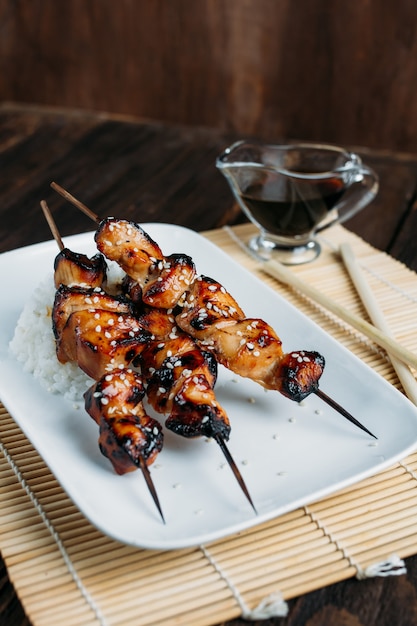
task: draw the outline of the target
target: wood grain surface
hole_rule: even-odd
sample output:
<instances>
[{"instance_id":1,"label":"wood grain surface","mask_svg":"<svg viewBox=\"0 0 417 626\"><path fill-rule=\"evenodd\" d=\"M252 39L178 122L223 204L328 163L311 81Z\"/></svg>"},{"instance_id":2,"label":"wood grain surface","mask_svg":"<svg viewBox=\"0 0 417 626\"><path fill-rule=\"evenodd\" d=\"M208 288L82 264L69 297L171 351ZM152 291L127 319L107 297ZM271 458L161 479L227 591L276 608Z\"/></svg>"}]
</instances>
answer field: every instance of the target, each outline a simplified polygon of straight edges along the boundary
<instances>
[{"instance_id":1,"label":"wood grain surface","mask_svg":"<svg viewBox=\"0 0 417 626\"><path fill-rule=\"evenodd\" d=\"M128 0L35 0L30 1L0 0L0 99L112 112L190 125L202 125L273 139L296 138L407 151L414 151L417 128L417 6L414 0L401 0L395 4L373 0L346 2L342 0L227 0L132 1Z\"/></svg>"},{"instance_id":2,"label":"wood grain surface","mask_svg":"<svg viewBox=\"0 0 417 626\"><path fill-rule=\"evenodd\" d=\"M0 217L0 252L49 239L50 233L39 207L40 199L47 199L63 236L93 229L89 219L69 205L49 187L52 180L60 183L101 216L114 215L142 222L159 221L177 223L200 231L244 220L231 195L226 183L214 166L215 156L237 136L232 133L209 129L120 120L108 116L45 110L4 105L0 109ZM256 626L410 626L417 624L417 556L406 559L408 572L406 576L359 581L352 579L289 601L289 617L252 623ZM375 201L346 225L373 245L390 253L417 271L417 248L415 244L417 157L388 151L378 151L361 148L360 152L367 163L376 169L381 179L380 193ZM8 578L4 563L0 560L0 625L5 626L30 626ZM238 618L226 626L242 626L248 622Z\"/></svg>"}]
</instances>

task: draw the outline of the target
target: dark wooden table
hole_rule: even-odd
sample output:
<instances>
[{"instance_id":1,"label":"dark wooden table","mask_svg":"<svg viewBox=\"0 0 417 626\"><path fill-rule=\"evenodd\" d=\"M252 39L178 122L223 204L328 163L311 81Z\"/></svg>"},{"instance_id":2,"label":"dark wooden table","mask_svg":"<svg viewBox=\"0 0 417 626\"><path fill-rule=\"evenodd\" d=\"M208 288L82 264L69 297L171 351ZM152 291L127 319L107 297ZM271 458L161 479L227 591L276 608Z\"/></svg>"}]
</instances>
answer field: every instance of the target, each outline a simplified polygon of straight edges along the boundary
<instances>
[{"instance_id":1,"label":"dark wooden table","mask_svg":"<svg viewBox=\"0 0 417 626\"><path fill-rule=\"evenodd\" d=\"M180 224L199 231L245 221L232 198L226 183L214 166L216 155L236 138L214 130L176 126L76 112L46 110L5 105L0 110L0 252L50 239L51 235L40 209L40 200L45 199L52 210L62 236L92 230L91 221L60 198L50 187L50 182L54 180L69 190L100 216L114 215L141 222L158 221ZM417 555L406 560L408 572L405 576L371 579L359 582L353 579L327 587L290 601L288 618L252 623L267 626L413 626L417 623ZM376 201L345 225L376 247L385 251L417 271L417 156L355 148L380 175L380 191ZM4 562L0 560L0 626L30 626L29 622L9 580ZM227 626L238 626L248 623L237 618Z\"/></svg>"}]
</instances>

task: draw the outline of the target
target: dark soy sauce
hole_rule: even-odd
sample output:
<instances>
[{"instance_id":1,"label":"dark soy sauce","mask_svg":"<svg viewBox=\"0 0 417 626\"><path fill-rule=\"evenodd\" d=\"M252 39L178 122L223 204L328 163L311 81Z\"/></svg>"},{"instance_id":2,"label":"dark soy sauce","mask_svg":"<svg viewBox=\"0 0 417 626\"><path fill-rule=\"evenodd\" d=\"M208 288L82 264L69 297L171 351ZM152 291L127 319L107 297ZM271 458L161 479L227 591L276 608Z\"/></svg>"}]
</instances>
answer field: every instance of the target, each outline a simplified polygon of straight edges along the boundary
<instances>
[{"instance_id":1,"label":"dark soy sauce","mask_svg":"<svg viewBox=\"0 0 417 626\"><path fill-rule=\"evenodd\" d=\"M337 177L324 180L307 181L303 179L269 180L249 185L241 196L244 203L256 221L266 230L272 234L283 237L292 237L309 233L323 220L328 212L332 210L343 194L345 190L344 182Z\"/></svg>"}]
</instances>

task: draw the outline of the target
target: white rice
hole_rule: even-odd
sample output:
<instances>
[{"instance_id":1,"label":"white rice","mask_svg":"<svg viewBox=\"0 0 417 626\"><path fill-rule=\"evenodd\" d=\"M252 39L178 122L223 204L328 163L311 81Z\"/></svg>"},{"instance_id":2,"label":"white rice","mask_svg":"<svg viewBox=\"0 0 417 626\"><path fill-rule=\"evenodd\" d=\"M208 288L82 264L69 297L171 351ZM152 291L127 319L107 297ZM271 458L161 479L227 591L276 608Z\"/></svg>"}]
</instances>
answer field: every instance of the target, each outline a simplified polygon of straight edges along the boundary
<instances>
[{"instance_id":1,"label":"white rice","mask_svg":"<svg viewBox=\"0 0 417 626\"><path fill-rule=\"evenodd\" d=\"M71 401L81 401L85 391L95 382L81 370L76 363L59 363L56 354L56 347L53 333L51 316L55 293L53 276L51 272L36 288L26 303L17 323L14 335L9 345L10 352L23 366L24 371L30 372L48 392L55 394L59 394ZM109 283L120 280L120 268L111 266L109 272Z\"/></svg>"}]
</instances>

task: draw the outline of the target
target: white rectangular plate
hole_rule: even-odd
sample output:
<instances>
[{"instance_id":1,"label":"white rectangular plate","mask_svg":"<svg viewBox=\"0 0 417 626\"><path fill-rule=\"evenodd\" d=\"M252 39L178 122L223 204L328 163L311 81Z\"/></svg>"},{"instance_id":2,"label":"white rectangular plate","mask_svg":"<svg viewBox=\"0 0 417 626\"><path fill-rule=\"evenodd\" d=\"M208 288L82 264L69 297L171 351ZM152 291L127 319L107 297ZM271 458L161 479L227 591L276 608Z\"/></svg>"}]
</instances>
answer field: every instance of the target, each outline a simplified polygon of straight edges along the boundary
<instances>
[{"instance_id":1,"label":"white rectangular plate","mask_svg":"<svg viewBox=\"0 0 417 626\"><path fill-rule=\"evenodd\" d=\"M236 263L209 241L192 231L168 224L144 224L144 228L160 245L165 254L183 252L193 256L198 272L218 279L235 297L249 317L261 317L270 323L281 337L285 352L299 349L316 350L325 355L326 367L320 383L322 388L379 437L376 441L346 420L315 396L311 396L299 405L272 391L266 392L252 381L243 379L220 367L216 391L231 420L232 429L229 447L243 475L258 511L255 515L227 465L221 451L213 441L183 439L165 430L165 445L151 470L166 520L163 525L139 470L119 477L99 451L97 426L80 405L45 391L11 354L8 347L26 300L36 286L51 272L58 247L53 240L0 255L0 273L2 292L0 335L0 399L41 455L67 493L87 518L106 534L128 544L155 549L175 549L204 543L238 532L318 499L381 470L407 455L417 444L417 408L382 378L281 297ZM75 251L91 254L96 252L92 232L67 238L64 245Z\"/></svg>"}]
</instances>

